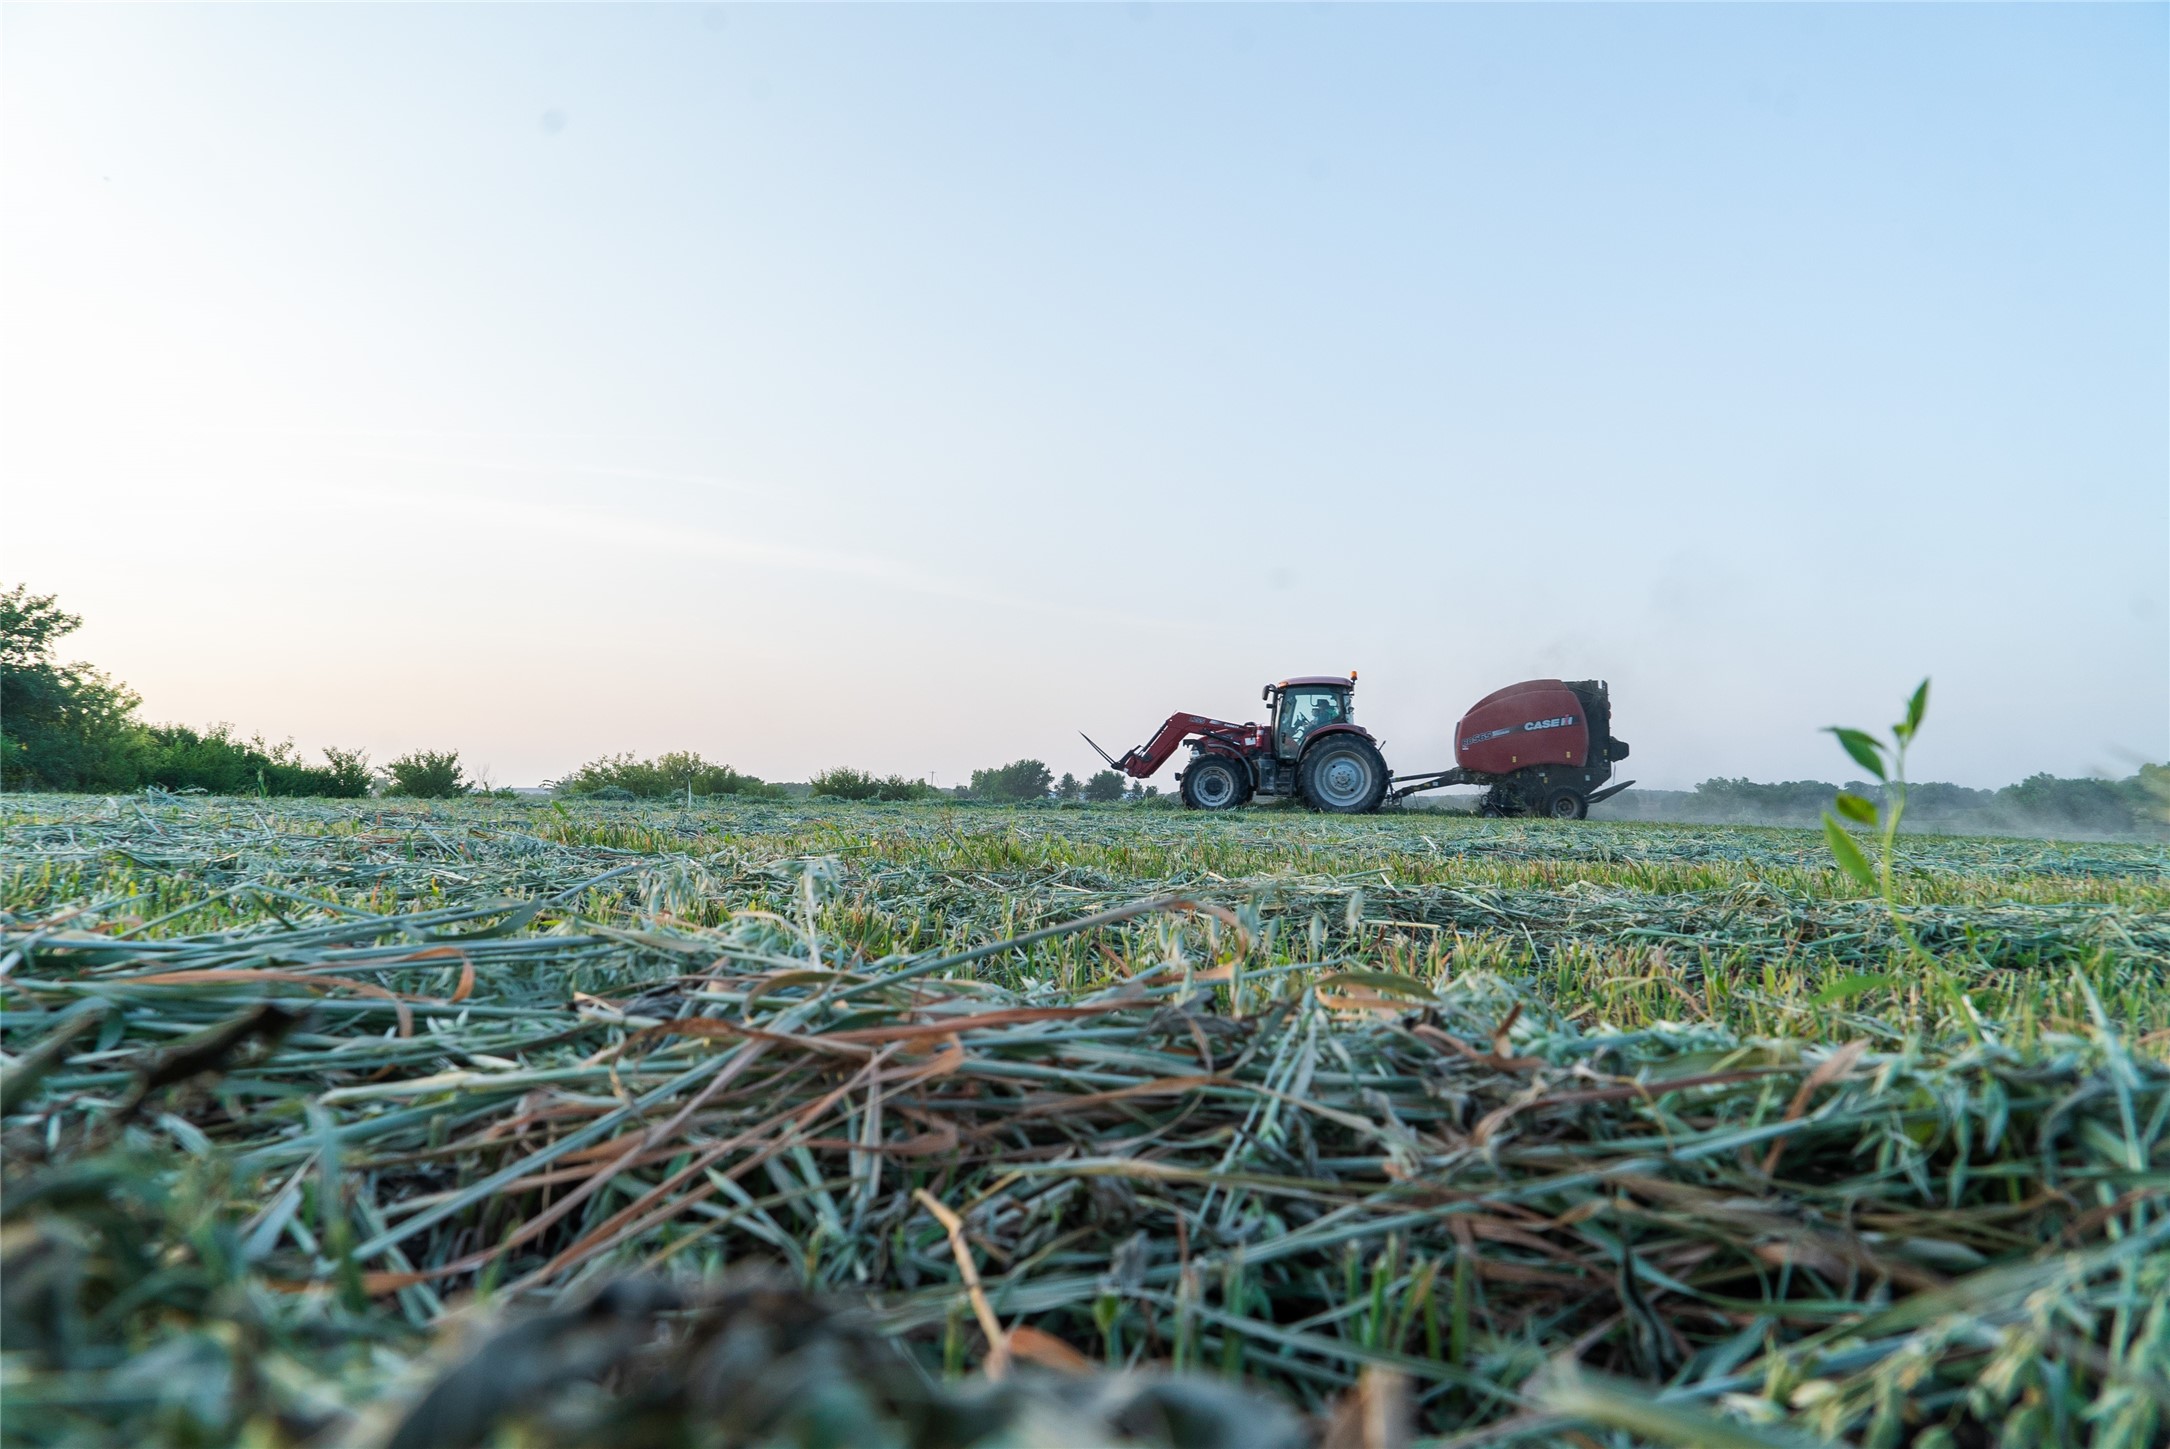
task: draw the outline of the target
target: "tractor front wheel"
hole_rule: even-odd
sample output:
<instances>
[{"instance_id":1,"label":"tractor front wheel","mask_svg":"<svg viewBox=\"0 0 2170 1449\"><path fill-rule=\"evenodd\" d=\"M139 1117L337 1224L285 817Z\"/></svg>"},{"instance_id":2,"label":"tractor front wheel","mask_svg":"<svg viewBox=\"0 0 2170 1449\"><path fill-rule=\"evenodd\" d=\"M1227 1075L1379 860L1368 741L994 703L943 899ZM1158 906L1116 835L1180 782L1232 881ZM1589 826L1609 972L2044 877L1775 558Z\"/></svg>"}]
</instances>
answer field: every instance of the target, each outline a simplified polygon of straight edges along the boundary
<instances>
[{"instance_id":1,"label":"tractor front wheel","mask_svg":"<svg viewBox=\"0 0 2170 1449\"><path fill-rule=\"evenodd\" d=\"M1368 740L1356 735L1337 735L1318 744L1304 756L1300 771L1300 784L1304 800L1315 810L1333 813L1368 813L1378 808L1388 787L1388 772L1380 752Z\"/></svg>"},{"instance_id":2,"label":"tractor front wheel","mask_svg":"<svg viewBox=\"0 0 2170 1449\"><path fill-rule=\"evenodd\" d=\"M1222 757L1208 756L1193 761L1181 778L1181 792L1185 805L1191 809L1210 810L1230 809L1242 805L1247 793L1242 773L1236 762Z\"/></svg>"}]
</instances>

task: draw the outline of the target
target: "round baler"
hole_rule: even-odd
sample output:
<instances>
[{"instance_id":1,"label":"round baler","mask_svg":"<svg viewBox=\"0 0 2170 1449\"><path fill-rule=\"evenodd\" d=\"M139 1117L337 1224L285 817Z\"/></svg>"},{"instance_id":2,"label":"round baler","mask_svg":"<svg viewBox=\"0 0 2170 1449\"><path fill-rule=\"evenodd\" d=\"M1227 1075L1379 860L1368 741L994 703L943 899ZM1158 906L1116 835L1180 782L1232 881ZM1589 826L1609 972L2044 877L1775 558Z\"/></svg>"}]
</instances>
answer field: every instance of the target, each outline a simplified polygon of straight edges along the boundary
<instances>
[{"instance_id":1,"label":"round baler","mask_svg":"<svg viewBox=\"0 0 2170 1449\"><path fill-rule=\"evenodd\" d=\"M1590 803L1617 793L1627 785L1604 789L1614 762L1627 758L1629 745L1611 736L1609 692L1606 682L1545 679L1512 684L1481 699L1459 722L1455 731L1457 768L1458 779L1427 778L1421 789L1454 783L1487 785L1479 810L1490 816L1532 814L1563 818L1583 818Z\"/></svg>"}]
</instances>

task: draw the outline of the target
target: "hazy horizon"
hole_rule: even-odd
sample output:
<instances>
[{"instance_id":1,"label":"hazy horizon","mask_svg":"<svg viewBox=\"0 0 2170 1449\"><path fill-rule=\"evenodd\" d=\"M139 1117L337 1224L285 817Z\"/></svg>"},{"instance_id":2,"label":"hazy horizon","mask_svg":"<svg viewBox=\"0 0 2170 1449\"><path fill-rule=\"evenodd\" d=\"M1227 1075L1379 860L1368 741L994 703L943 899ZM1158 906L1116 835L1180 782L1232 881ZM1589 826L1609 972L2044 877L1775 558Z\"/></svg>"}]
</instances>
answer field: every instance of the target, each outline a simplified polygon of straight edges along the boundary
<instances>
[{"instance_id":1,"label":"hazy horizon","mask_svg":"<svg viewBox=\"0 0 2170 1449\"><path fill-rule=\"evenodd\" d=\"M1176 708L1248 719L1268 678L1359 669L1358 710L1399 770L1451 764L1451 724L1476 697L1521 677L1606 678L1644 785L1848 776L1823 724L1884 725L1920 676L1936 680L1916 777L1995 787L2036 772L2120 774L2170 755L2170 8L2152 7L6 7L0 18L0 578L56 594L87 623L62 645L141 691L147 717L371 751L453 747L500 783L530 785L606 753L692 749L774 780L845 764L957 783L972 769L1029 755L1082 775L1098 764L1075 731L1119 751Z\"/></svg>"}]
</instances>

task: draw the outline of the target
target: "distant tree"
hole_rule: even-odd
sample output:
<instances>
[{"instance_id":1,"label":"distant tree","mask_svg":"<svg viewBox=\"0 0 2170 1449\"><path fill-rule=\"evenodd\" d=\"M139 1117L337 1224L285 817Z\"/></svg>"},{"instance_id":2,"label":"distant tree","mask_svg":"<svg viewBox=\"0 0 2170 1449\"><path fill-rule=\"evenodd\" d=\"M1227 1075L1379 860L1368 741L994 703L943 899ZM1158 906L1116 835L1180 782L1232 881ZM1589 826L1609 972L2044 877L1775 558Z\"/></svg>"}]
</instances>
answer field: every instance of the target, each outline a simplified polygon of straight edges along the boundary
<instances>
[{"instance_id":1,"label":"distant tree","mask_svg":"<svg viewBox=\"0 0 2170 1449\"><path fill-rule=\"evenodd\" d=\"M2152 796L2143 775L2120 781L2093 778L2061 779L2043 772L1996 791L1996 800L2028 824L2040 827L2067 827L2093 832L2118 833L2133 830L2145 818Z\"/></svg>"},{"instance_id":2,"label":"distant tree","mask_svg":"<svg viewBox=\"0 0 2170 1449\"><path fill-rule=\"evenodd\" d=\"M1039 760L1023 759L1001 767L973 771L969 789L973 797L992 801L1019 802L1042 799L1048 795L1053 779L1049 768Z\"/></svg>"},{"instance_id":3,"label":"distant tree","mask_svg":"<svg viewBox=\"0 0 2170 1449\"><path fill-rule=\"evenodd\" d=\"M1083 786L1072 773L1066 771L1054 787L1054 792L1061 800L1072 801L1080 798Z\"/></svg>"},{"instance_id":4,"label":"distant tree","mask_svg":"<svg viewBox=\"0 0 2170 1449\"><path fill-rule=\"evenodd\" d=\"M465 795L471 787L460 764L457 751L444 752L417 750L392 761L387 770L391 780L390 794L425 799L442 799Z\"/></svg>"},{"instance_id":5,"label":"distant tree","mask_svg":"<svg viewBox=\"0 0 2170 1449\"><path fill-rule=\"evenodd\" d=\"M0 666L10 670L25 670L52 663L56 641L81 627L81 618L58 607L56 595L31 596L23 583L0 595Z\"/></svg>"},{"instance_id":6,"label":"distant tree","mask_svg":"<svg viewBox=\"0 0 2170 1449\"><path fill-rule=\"evenodd\" d=\"M2159 817L2150 781L2163 767L2150 766L2123 781L2094 778L2064 779L2042 773L1995 791L1939 782L1910 783L1905 821L1908 828L1967 831L1979 830L2053 834L2074 831L2090 834L2125 834L2152 829ZM1797 825L1812 823L1818 801L1827 801L1837 787L1818 781L1759 783L1742 778L1707 780L1656 818ZM1888 802L1881 786L1869 782L1849 781L1843 789L1881 806Z\"/></svg>"},{"instance_id":7,"label":"distant tree","mask_svg":"<svg viewBox=\"0 0 2170 1449\"><path fill-rule=\"evenodd\" d=\"M1092 775L1083 786L1083 799L1094 802L1112 802L1121 800L1125 792L1125 778L1117 770L1105 769Z\"/></svg>"},{"instance_id":8,"label":"distant tree","mask_svg":"<svg viewBox=\"0 0 2170 1449\"><path fill-rule=\"evenodd\" d=\"M20 584L0 595L0 789L95 790L133 787L138 781L145 738L133 715L140 701L134 693L86 663L60 664L55 657L56 641L80 627L80 618L60 608L54 595L30 595L26 585Z\"/></svg>"},{"instance_id":9,"label":"distant tree","mask_svg":"<svg viewBox=\"0 0 2170 1449\"><path fill-rule=\"evenodd\" d=\"M1806 824L1816 821L1838 787L1822 781L1793 781L1771 784L1753 782L1745 778L1713 778L1698 784L1689 804L1696 819Z\"/></svg>"},{"instance_id":10,"label":"distant tree","mask_svg":"<svg viewBox=\"0 0 2170 1449\"><path fill-rule=\"evenodd\" d=\"M2170 825L2170 765L2143 765L2134 779L2137 793L2142 801L2141 812L2156 825Z\"/></svg>"}]
</instances>

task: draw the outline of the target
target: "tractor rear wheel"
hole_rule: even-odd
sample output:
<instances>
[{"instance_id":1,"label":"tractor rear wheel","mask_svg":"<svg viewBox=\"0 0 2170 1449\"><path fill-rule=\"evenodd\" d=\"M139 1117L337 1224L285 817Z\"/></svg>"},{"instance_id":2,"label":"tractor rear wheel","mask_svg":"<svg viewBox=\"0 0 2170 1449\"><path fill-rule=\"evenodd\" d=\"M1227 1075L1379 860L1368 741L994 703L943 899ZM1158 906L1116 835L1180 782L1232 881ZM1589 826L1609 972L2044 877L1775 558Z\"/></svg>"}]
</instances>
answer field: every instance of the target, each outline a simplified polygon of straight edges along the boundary
<instances>
[{"instance_id":1,"label":"tractor rear wheel","mask_svg":"<svg viewBox=\"0 0 2170 1449\"><path fill-rule=\"evenodd\" d=\"M1181 785L1182 798L1188 808L1204 810L1219 810L1235 808L1243 803L1247 793L1242 769L1237 762L1221 756L1206 756L1193 761L1183 774Z\"/></svg>"},{"instance_id":2,"label":"tractor rear wheel","mask_svg":"<svg viewBox=\"0 0 2170 1449\"><path fill-rule=\"evenodd\" d=\"M1305 802L1316 810L1332 813L1368 813L1378 808L1388 787L1388 773L1383 758L1372 743L1356 734L1335 735L1314 746L1304 757L1300 769L1300 786Z\"/></svg>"},{"instance_id":3,"label":"tractor rear wheel","mask_svg":"<svg viewBox=\"0 0 2170 1449\"><path fill-rule=\"evenodd\" d=\"M1563 788L1552 792L1543 804L1542 813L1554 819L1573 820L1586 818L1588 805L1584 796L1574 790Z\"/></svg>"}]
</instances>

